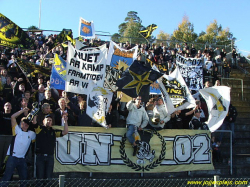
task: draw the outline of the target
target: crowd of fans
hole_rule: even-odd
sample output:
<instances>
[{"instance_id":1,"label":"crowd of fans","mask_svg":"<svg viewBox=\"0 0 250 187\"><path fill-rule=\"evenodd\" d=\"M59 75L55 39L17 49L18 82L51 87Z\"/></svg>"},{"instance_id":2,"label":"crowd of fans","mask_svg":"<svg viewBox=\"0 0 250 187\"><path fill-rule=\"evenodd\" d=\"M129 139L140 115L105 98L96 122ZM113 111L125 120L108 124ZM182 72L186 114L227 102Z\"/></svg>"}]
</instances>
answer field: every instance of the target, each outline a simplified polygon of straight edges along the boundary
<instances>
[{"instance_id":1,"label":"crowd of fans","mask_svg":"<svg viewBox=\"0 0 250 187\"><path fill-rule=\"evenodd\" d=\"M67 54L66 48L61 45L53 46L57 35L50 35L46 37L42 35L31 34L30 37L34 39L34 44L31 48L32 52L17 48L13 49L6 47L0 46L0 69L1 73L0 82L0 135L7 135L0 143L2 148L0 152L0 162L3 162L10 143L12 138L12 128L16 128L16 134L21 133L17 127L19 123L23 131L31 131L35 133L38 145L35 150L38 157L37 167L40 169L37 176L40 178L50 178L52 174L51 168L54 157L47 158L53 154L53 146L46 147L51 141L54 145L55 138L67 134L67 126L98 126L86 113L86 95L69 93L51 88L49 78L38 73L32 77L26 78L15 62L17 58L30 61L30 62L52 68L49 59L54 57L54 53L56 53L66 60ZM148 128L158 130L165 128L170 129L207 129L205 122L208 117L205 101L200 98L196 101L196 106L192 109L178 110L171 114L167 113L165 108L163 99L159 96L155 95L146 103L142 103L140 97L135 98L131 101L127 103L120 102L122 95L117 96L115 93L108 112L106 116L106 120L109 127L128 127L127 138L133 146L136 154L137 146L132 134L143 128ZM233 59L232 64L228 62L226 56L227 54L224 49L218 49L206 48L203 50L196 49L193 45L189 46L186 42L182 47L179 43L172 49L161 43L160 45L152 44L153 45L138 44L139 54L139 60L146 61L146 58L150 60L155 64L159 66L163 66L162 71L168 75L176 68L176 55L179 54L187 58L202 58L204 65L204 75L213 77L213 83L206 82L205 86L208 87L214 84L219 85L218 77L229 77L231 66L237 66L237 54L234 48L232 52ZM32 122L27 121L29 114L34 106L34 103L38 103L40 110ZM54 135L48 140L42 143L46 137L39 132L47 132L49 128ZM52 129L53 124L66 127L63 131L57 131ZM101 43L96 42L84 41L88 46L95 46ZM128 42L124 44L119 44L125 49L131 49L131 45ZM206 64L209 60L212 64L210 68L206 70ZM50 166L48 170L43 167L45 163ZM20 176L25 180L28 176ZM5 180L10 179L8 175ZM137 117L142 114L142 118ZM26 156L23 153L21 157ZM32 133L30 136L35 137Z\"/></svg>"}]
</instances>

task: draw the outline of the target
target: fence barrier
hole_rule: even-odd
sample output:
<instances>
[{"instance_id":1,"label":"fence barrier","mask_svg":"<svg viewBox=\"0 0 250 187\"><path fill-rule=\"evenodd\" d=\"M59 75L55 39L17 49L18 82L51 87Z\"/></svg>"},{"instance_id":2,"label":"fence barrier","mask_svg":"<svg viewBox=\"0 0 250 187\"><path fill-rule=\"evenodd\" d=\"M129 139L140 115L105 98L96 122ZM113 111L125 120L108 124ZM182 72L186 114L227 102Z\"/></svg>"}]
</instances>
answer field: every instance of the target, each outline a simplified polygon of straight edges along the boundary
<instances>
[{"instance_id":1,"label":"fence barrier","mask_svg":"<svg viewBox=\"0 0 250 187\"><path fill-rule=\"evenodd\" d=\"M157 187L185 187L189 186L191 187L210 186L219 187L228 186L226 187L235 186L249 186L250 182L250 178L221 178L216 175L212 178L176 178L154 179L95 179L73 178L67 178L66 179L64 175L60 175L59 178L55 178L47 180L37 180L13 181L6 183L0 181L0 186L15 186L36 187L40 186L45 187L67 187L88 186L86 187L92 186L111 187L115 186L116 187L125 187L129 186L144 187L152 186Z\"/></svg>"}]
</instances>

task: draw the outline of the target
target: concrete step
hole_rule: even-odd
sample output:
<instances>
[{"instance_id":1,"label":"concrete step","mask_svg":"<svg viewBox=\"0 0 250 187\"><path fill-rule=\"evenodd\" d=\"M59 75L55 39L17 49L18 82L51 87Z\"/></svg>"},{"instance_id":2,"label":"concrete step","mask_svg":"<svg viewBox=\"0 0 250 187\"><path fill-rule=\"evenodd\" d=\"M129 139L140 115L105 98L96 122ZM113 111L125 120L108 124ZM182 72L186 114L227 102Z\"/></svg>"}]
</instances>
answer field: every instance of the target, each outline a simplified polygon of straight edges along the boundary
<instances>
[{"instance_id":1,"label":"concrete step","mask_svg":"<svg viewBox=\"0 0 250 187\"><path fill-rule=\"evenodd\" d=\"M243 124L248 125L249 124L250 126L250 122L248 118L237 118L236 122L234 123L239 124Z\"/></svg>"},{"instance_id":2,"label":"concrete step","mask_svg":"<svg viewBox=\"0 0 250 187\"><path fill-rule=\"evenodd\" d=\"M250 144L250 139L249 137L245 138L247 137L243 138L242 137L238 138L240 137L235 137L235 144L232 146L248 146L246 145ZM230 145L229 147L230 143L230 140L228 135L224 134L222 141L222 145L223 144L228 147L229 150Z\"/></svg>"},{"instance_id":3,"label":"concrete step","mask_svg":"<svg viewBox=\"0 0 250 187\"><path fill-rule=\"evenodd\" d=\"M231 100L237 99L239 99L237 98L242 99L242 92L230 92ZM243 91L243 98L250 98L250 93L244 93Z\"/></svg>"},{"instance_id":4,"label":"concrete step","mask_svg":"<svg viewBox=\"0 0 250 187\"><path fill-rule=\"evenodd\" d=\"M240 95L236 97L231 97L231 101L233 105L235 106L233 103L243 101L245 106L246 105L249 103L249 98L248 97L244 97L244 96L243 94L243 99L241 95Z\"/></svg>"},{"instance_id":5,"label":"concrete step","mask_svg":"<svg viewBox=\"0 0 250 187\"><path fill-rule=\"evenodd\" d=\"M245 176L249 176L250 170L250 169L249 165L242 163L244 164L235 164L234 168L233 172L234 170L234 176L241 176L239 177Z\"/></svg>"},{"instance_id":6,"label":"concrete step","mask_svg":"<svg viewBox=\"0 0 250 187\"><path fill-rule=\"evenodd\" d=\"M250 129L250 124L248 123L249 124L241 123L236 122L235 125L235 131L241 132L242 130L243 132L246 131L244 132L248 131L249 133Z\"/></svg>"},{"instance_id":7,"label":"concrete step","mask_svg":"<svg viewBox=\"0 0 250 187\"><path fill-rule=\"evenodd\" d=\"M237 119L238 118L250 118L250 114L249 111L247 112L242 112L238 113Z\"/></svg>"},{"instance_id":8,"label":"concrete step","mask_svg":"<svg viewBox=\"0 0 250 187\"><path fill-rule=\"evenodd\" d=\"M239 80L222 80L221 83L221 85L228 86L232 88L242 88L241 81ZM243 82L243 86L244 90L246 88L250 88L250 80L246 80L244 81Z\"/></svg>"},{"instance_id":9,"label":"concrete step","mask_svg":"<svg viewBox=\"0 0 250 187\"><path fill-rule=\"evenodd\" d=\"M233 106L238 107L245 107L243 106L248 107L250 106L250 102L247 102L243 100L240 99L242 98L237 98L239 99L231 99L231 102Z\"/></svg>"},{"instance_id":10,"label":"concrete step","mask_svg":"<svg viewBox=\"0 0 250 187\"><path fill-rule=\"evenodd\" d=\"M250 136L250 131L241 129L239 130L235 130L235 138L249 138Z\"/></svg>"},{"instance_id":11,"label":"concrete step","mask_svg":"<svg viewBox=\"0 0 250 187\"><path fill-rule=\"evenodd\" d=\"M243 153L238 153L233 156L233 165L244 164L250 164L250 152L246 153L245 154Z\"/></svg>"},{"instance_id":12,"label":"concrete step","mask_svg":"<svg viewBox=\"0 0 250 187\"><path fill-rule=\"evenodd\" d=\"M242 93L242 89L240 88L231 88L231 93L237 93L241 94ZM250 92L250 88L247 88L243 89L243 94L249 94Z\"/></svg>"},{"instance_id":13,"label":"concrete step","mask_svg":"<svg viewBox=\"0 0 250 187\"><path fill-rule=\"evenodd\" d=\"M233 73L231 71L230 76L230 78L243 79L244 81L247 80L245 81L249 80L250 80L250 79L249 75L247 75L241 72L237 72Z\"/></svg>"}]
</instances>

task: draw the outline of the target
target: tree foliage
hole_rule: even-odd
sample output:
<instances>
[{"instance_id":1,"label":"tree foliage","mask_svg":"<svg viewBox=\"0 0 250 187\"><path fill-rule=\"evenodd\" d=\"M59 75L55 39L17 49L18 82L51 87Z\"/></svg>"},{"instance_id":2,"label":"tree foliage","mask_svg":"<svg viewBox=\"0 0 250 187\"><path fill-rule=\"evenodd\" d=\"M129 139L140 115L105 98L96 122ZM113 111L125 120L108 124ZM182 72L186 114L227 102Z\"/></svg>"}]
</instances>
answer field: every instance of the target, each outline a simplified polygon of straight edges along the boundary
<instances>
[{"instance_id":1,"label":"tree foliage","mask_svg":"<svg viewBox=\"0 0 250 187\"><path fill-rule=\"evenodd\" d=\"M170 46L171 44L170 39L171 41L171 35L167 33L165 33L165 32L161 30L157 36L156 39L157 39L156 42L158 44L162 43L167 46Z\"/></svg>"},{"instance_id":2,"label":"tree foliage","mask_svg":"<svg viewBox=\"0 0 250 187\"><path fill-rule=\"evenodd\" d=\"M111 40L118 43L119 41L120 43L120 38L121 38L120 34L116 33L111 36Z\"/></svg>"},{"instance_id":3,"label":"tree foliage","mask_svg":"<svg viewBox=\"0 0 250 187\"><path fill-rule=\"evenodd\" d=\"M182 21L178 26L178 27L173 33L172 39L174 40L186 42L194 42L196 40L197 36L197 35L194 31L194 27L192 23L190 22L188 17L186 16L184 16Z\"/></svg>"},{"instance_id":4,"label":"tree foliage","mask_svg":"<svg viewBox=\"0 0 250 187\"><path fill-rule=\"evenodd\" d=\"M203 43L214 44L225 44L230 43L233 38L233 36L229 29L230 28L222 29L222 26L217 23L217 20L215 20L208 25L205 33L200 34L197 40L197 42Z\"/></svg>"},{"instance_id":5,"label":"tree foliage","mask_svg":"<svg viewBox=\"0 0 250 187\"><path fill-rule=\"evenodd\" d=\"M126 22L121 23L118 27L119 30L118 33L113 34L111 38L113 40L119 42L123 42L130 41L133 43L142 43L139 41L143 41L143 37L140 35L139 31L145 27L141 24L142 22L142 21L138 15L138 13L134 11L129 11L127 14L127 16L124 21Z\"/></svg>"},{"instance_id":6,"label":"tree foliage","mask_svg":"<svg viewBox=\"0 0 250 187\"><path fill-rule=\"evenodd\" d=\"M201 45L205 44L222 45L227 45L231 44L231 41L235 40L232 33L231 33L229 28L223 29L221 25L217 23L217 20L215 20L208 25L205 31L201 31L198 36L198 34L194 32L194 25L190 22L188 17L184 16L181 23L180 23L175 31L171 34L166 33L162 31L157 35L157 39L156 43L161 43L162 41L165 45L170 46L174 46L175 43L185 42L190 43L194 43ZM120 42L131 41L131 43L144 43L147 41L140 35L139 31L147 28L142 25L142 21L138 15L138 13L134 11L127 12L127 16L124 21L124 22L119 25L119 31L112 36L112 41ZM152 43L156 38L152 36L146 40ZM171 42L164 42L164 40L171 40Z\"/></svg>"},{"instance_id":7,"label":"tree foliage","mask_svg":"<svg viewBox=\"0 0 250 187\"><path fill-rule=\"evenodd\" d=\"M129 22L132 18L133 22L135 22L140 23L140 25L142 21L141 20L139 16L137 16L138 13L134 11L131 11L127 13L127 17L125 19L126 22Z\"/></svg>"},{"instance_id":8,"label":"tree foliage","mask_svg":"<svg viewBox=\"0 0 250 187\"><path fill-rule=\"evenodd\" d=\"M136 22L131 18L129 22L127 23L126 28L123 34L123 37L125 38L121 38L120 42L125 42L129 40L130 37L132 37L131 40L133 43L139 43L142 37L139 32L141 27L141 23Z\"/></svg>"},{"instance_id":9,"label":"tree foliage","mask_svg":"<svg viewBox=\"0 0 250 187\"><path fill-rule=\"evenodd\" d=\"M30 31L31 30L39 30L39 28L33 25L29 27L26 29Z\"/></svg>"}]
</instances>

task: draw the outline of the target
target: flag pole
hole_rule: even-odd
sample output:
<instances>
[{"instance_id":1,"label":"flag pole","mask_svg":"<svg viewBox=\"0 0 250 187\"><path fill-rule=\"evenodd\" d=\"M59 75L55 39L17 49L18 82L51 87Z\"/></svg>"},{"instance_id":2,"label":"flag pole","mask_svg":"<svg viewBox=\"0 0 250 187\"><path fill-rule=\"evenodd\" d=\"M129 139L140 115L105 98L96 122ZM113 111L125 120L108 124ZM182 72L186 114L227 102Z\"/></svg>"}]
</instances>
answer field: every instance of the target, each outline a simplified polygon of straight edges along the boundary
<instances>
[{"instance_id":1,"label":"flag pole","mask_svg":"<svg viewBox=\"0 0 250 187\"><path fill-rule=\"evenodd\" d=\"M139 32L144 39L149 43L149 41L142 35L140 31Z\"/></svg>"},{"instance_id":2,"label":"flag pole","mask_svg":"<svg viewBox=\"0 0 250 187\"><path fill-rule=\"evenodd\" d=\"M64 42L62 43L60 43L47 52L43 57L41 61L40 67L41 66L45 65L44 64L45 57L48 55L46 54L48 54L55 48L59 46L64 43L66 43Z\"/></svg>"},{"instance_id":3,"label":"flag pole","mask_svg":"<svg viewBox=\"0 0 250 187\"><path fill-rule=\"evenodd\" d=\"M23 70L19 65L18 62L15 62L16 66L17 64L19 68L25 76L27 81L28 81L33 91L33 87L30 81L29 80L29 79L26 74Z\"/></svg>"}]
</instances>

